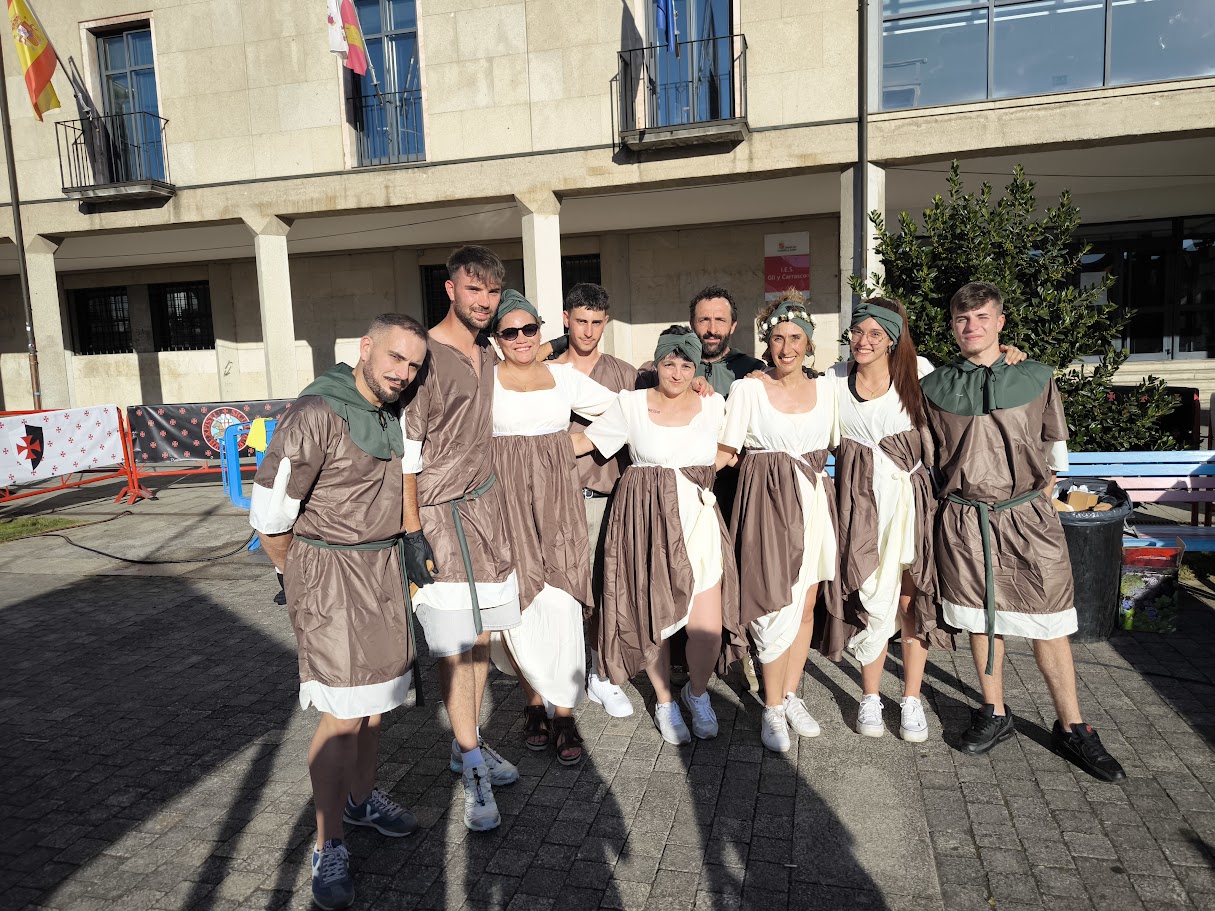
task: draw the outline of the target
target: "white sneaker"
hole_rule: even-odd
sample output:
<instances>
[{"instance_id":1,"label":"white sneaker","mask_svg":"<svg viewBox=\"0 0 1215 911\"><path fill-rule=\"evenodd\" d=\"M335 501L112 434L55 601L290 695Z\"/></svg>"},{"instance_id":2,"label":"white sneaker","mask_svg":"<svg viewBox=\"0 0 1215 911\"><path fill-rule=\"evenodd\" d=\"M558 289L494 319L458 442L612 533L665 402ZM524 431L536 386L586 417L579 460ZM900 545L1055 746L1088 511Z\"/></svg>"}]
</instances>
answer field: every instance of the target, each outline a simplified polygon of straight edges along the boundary
<instances>
[{"instance_id":1,"label":"white sneaker","mask_svg":"<svg viewBox=\"0 0 1215 911\"><path fill-rule=\"evenodd\" d=\"M862 697L859 708L856 729L859 734L870 737L880 737L886 732L882 712L882 705L880 696L876 694L869 694Z\"/></svg>"},{"instance_id":2,"label":"white sneaker","mask_svg":"<svg viewBox=\"0 0 1215 911\"><path fill-rule=\"evenodd\" d=\"M660 703L655 706L654 723L664 741L676 745L687 744L691 739L691 735L681 715L677 702Z\"/></svg>"},{"instance_id":3,"label":"white sneaker","mask_svg":"<svg viewBox=\"0 0 1215 911\"><path fill-rule=\"evenodd\" d=\"M761 741L766 748L774 752L783 753L789 750L791 745L785 707L781 706L765 706L761 722Z\"/></svg>"},{"instance_id":4,"label":"white sneaker","mask_svg":"<svg viewBox=\"0 0 1215 911\"><path fill-rule=\"evenodd\" d=\"M464 819L466 826L472 831L485 831L498 827L501 819L492 790L489 771L485 763L464 771L462 775L465 802Z\"/></svg>"},{"instance_id":5,"label":"white sneaker","mask_svg":"<svg viewBox=\"0 0 1215 911\"><path fill-rule=\"evenodd\" d=\"M920 698L904 696L901 702L901 720L899 734L903 740L917 743L926 741L928 726Z\"/></svg>"},{"instance_id":6,"label":"white sneaker","mask_svg":"<svg viewBox=\"0 0 1215 911\"><path fill-rule=\"evenodd\" d=\"M519 773L516 767L493 749L480 740L479 745L485 765L489 771L489 779L493 786L500 787L512 784L519 780ZM463 773L463 762L462 753L457 742L453 738L449 762L449 766L452 772Z\"/></svg>"},{"instance_id":7,"label":"white sneaker","mask_svg":"<svg viewBox=\"0 0 1215 911\"><path fill-rule=\"evenodd\" d=\"M716 737L719 731L718 720L712 707L708 691L698 698L692 695L689 681L681 690L680 699L688 708L691 714L691 725L693 733L700 739L710 739Z\"/></svg>"},{"instance_id":8,"label":"white sneaker","mask_svg":"<svg viewBox=\"0 0 1215 911\"><path fill-rule=\"evenodd\" d=\"M785 717L790 728L801 737L816 737L820 735L821 731L819 724L810 713L803 700L792 693L787 693L783 700L783 706Z\"/></svg>"},{"instance_id":9,"label":"white sneaker","mask_svg":"<svg viewBox=\"0 0 1215 911\"><path fill-rule=\"evenodd\" d=\"M620 687L600 677L592 671L588 677L586 690L590 701L601 705L609 716L617 718L629 717L633 714L634 710L630 700Z\"/></svg>"}]
</instances>

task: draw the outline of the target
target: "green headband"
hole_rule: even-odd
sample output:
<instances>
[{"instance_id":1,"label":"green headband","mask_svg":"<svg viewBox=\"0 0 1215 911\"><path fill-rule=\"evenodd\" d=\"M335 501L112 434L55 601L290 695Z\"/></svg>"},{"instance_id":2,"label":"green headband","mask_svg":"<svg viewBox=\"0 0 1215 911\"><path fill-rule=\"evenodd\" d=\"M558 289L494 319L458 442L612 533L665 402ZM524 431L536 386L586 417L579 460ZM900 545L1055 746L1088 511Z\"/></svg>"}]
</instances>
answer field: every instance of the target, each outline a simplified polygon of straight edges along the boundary
<instances>
[{"instance_id":1,"label":"green headband","mask_svg":"<svg viewBox=\"0 0 1215 911\"><path fill-rule=\"evenodd\" d=\"M813 338L815 326L812 318L805 309L803 305L792 301L785 301L776 308L763 323L761 332L765 343L773 330L782 322L793 322L802 329L808 340Z\"/></svg>"},{"instance_id":2,"label":"green headband","mask_svg":"<svg viewBox=\"0 0 1215 911\"><path fill-rule=\"evenodd\" d=\"M893 341L897 344L904 329L904 324L902 318L897 312L873 303L861 303L853 312L850 327L854 328L866 319L873 318Z\"/></svg>"},{"instance_id":3,"label":"green headband","mask_svg":"<svg viewBox=\"0 0 1215 911\"><path fill-rule=\"evenodd\" d=\"M507 288L502 293L499 305L495 315L494 332L506 315L517 310L525 311L535 318L538 324L543 323L535 306L516 290Z\"/></svg>"},{"instance_id":4,"label":"green headband","mask_svg":"<svg viewBox=\"0 0 1215 911\"><path fill-rule=\"evenodd\" d=\"M672 334L660 334L654 353L654 362L655 366L669 354L673 352L678 352L694 364L699 364L702 356L702 345L700 340L694 333L682 334Z\"/></svg>"}]
</instances>

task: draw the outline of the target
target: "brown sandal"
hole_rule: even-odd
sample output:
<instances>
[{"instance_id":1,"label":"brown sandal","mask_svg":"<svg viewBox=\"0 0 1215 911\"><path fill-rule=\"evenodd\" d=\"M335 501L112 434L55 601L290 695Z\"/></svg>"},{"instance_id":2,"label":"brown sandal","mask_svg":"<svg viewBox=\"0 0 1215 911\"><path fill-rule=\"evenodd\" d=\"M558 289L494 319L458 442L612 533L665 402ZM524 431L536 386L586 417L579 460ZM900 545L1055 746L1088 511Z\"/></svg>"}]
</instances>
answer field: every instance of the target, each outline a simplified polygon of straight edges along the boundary
<instances>
[{"instance_id":1,"label":"brown sandal","mask_svg":"<svg viewBox=\"0 0 1215 911\"><path fill-rule=\"evenodd\" d=\"M529 705L524 708L525 721L524 734L526 748L533 751L541 751L546 749L550 741L550 723L543 705L537 706Z\"/></svg>"},{"instance_id":2,"label":"brown sandal","mask_svg":"<svg viewBox=\"0 0 1215 911\"><path fill-rule=\"evenodd\" d=\"M558 762L564 765L575 765L583 758L582 738L577 729L575 719L571 716L557 716L552 721Z\"/></svg>"}]
</instances>

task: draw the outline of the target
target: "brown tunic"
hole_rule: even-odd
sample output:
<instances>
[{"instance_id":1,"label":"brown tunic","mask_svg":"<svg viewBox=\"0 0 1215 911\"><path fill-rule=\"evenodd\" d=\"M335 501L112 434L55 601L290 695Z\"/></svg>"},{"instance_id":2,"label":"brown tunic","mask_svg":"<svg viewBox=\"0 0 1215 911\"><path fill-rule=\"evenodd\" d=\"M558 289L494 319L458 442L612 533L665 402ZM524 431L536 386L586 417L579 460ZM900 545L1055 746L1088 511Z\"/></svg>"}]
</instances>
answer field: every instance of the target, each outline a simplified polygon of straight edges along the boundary
<instances>
[{"instance_id":1,"label":"brown tunic","mask_svg":"<svg viewBox=\"0 0 1215 911\"><path fill-rule=\"evenodd\" d=\"M832 526L829 534L834 537L837 524L835 487L830 477L819 478L825 467L828 453L826 449L802 455L805 465L782 452L748 452L741 461L737 494L734 502L731 526L740 579L740 622L744 626L791 603L804 558L805 510L796 476L799 471L813 486L824 483ZM838 585L824 580L819 587L819 597L830 616L843 621Z\"/></svg>"},{"instance_id":2,"label":"brown tunic","mask_svg":"<svg viewBox=\"0 0 1215 911\"><path fill-rule=\"evenodd\" d=\"M411 640L397 549L362 551L322 549L296 541L289 549L284 575L289 611L299 646L300 682L317 681L329 687L352 687L383 683L403 676L414 661L414 644ZM402 526L402 468L400 459L377 460L353 443L346 424L321 396L302 396L279 423L253 483L272 492L285 462L289 473L285 496L300 503L293 534L341 546L380 541L398 536Z\"/></svg>"},{"instance_id":3,"label":"brown tunic","mask_svg":"<svg viewBox=\"0 0 1215 911\"><path fill-rule=\"evenodd\" d=\"M857 593L878 568L879 522L877 501L874 490L874 455L869 446L844 436L836 454L836 481L842 494L839 504L841 563L840 585L847 628L833 633L831 646L842 648L855 632L865 628L870 620ZM936 578L932 544L933 526L936 509L929 472L924 463L932 463L926 431L909 430L887 436L876 443L900 471L909 472L914 497L915 539L922 544L917 548L915 560L907 569L915 586L912 608L916 623L916 636L927 645L953 649L952 633L941 626L936 595Z\"/></svg>"},{"instance_id":4,"label":"brown tunic","mask_svg":"<svg viewBox=\"0 0 1215 911\"><path fill-rule=\"evenodd\" d=\"M695 585L691 563L683 538L675 473L676 469L702 489L712 488L713 466L696 466L679 469L632 465L624 472L615 494L605 542L603 607L599 628L599 654L612 682L621 685L654 662L663 643L662 632L686 616ZM718 507L713 506L719 522L723 561L722 590L723 640L717 671L722 674L746 653L745 631L739 616L739 583L729 533Z\"/></svg>"},{"instance_id":5,"label":"brown tunic","mask_svg":"<svg viewBox=\"0 0 1215 911\"><path fill-rule=\"evenodd\" d=\"M492 402L496 354L483 336L479 339L480 377L474 372L472 362L453 348L432 338L429 354L406 410L406 438L421 443L422 470L417 476L418 498L423 532L434 553L437 570L433 573L436 583L468 583L452 511L452 502L474 492L492 477ZM512 572L502 486L495 483L482 497L458 504L473 567L474 583L500 583L506 581Z\"/></svg>"},{"instance_id":6,"label":"brown tunic","mask_svg":"<svg viewBox=\"0 0 1215 911\"><path fill-rule=\"evenodd\" d=\"M623 449L611 458L605 458L595 449L577 459L578 474L581 487L609 496L629 462L627 449ZM628 363L611 355L602 353L588 376L613 392L636 389L638 371ZM584 431L591 421L574 415L569 427L570 433Z\"/></svg>"},{"instance_id":7,"label":"brown tunic","mask_svg":"<svg viewBox=\"0 0 1215 911\"><path fill-rule=\"evenodd\" d=\"M1038 396L1027 404L970 416L949 413L928 400L928 412L937 454L941 500L936 529L936 554L941 597L954 604L983 609L986 587L978 509L945 500L951 493L972 501L995 503L1047 488L1051 475L1045 452L1050 442L1067 440L1067 428L1060 396L1052 379ZM1066 542L1059 519L1048 497L1043 495L1016 507L990 514L991 540L998 613L1050 615L1074 608L1073 584Z\"/></svg>"}]
</instances>

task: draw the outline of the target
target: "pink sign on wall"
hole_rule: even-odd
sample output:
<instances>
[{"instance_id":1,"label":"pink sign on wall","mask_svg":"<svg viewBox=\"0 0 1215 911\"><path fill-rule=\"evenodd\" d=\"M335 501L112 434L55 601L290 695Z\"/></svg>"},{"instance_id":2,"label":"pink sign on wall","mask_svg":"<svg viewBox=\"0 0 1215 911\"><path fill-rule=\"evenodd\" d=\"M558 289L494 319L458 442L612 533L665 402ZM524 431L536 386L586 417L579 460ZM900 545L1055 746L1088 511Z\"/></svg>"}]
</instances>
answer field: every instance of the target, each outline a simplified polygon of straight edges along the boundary
<instances>
[{"instance_id":1,"label":"pink sign on wall","mask_svg":"<svg viewBox=\"0 0 1215 911\"><path fill-rule=\"evenodd\" d=\"M810 288L810 256L808 231L795 233L766 235L764 254L764 279L765 299L772 300L791 287L808 295Z\"/></svg>"}]
</instances>

